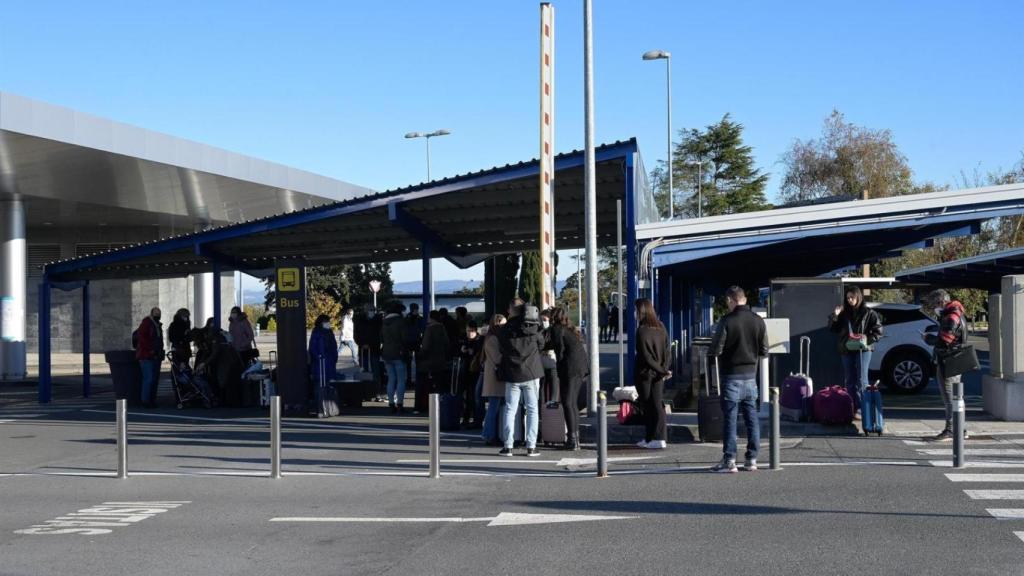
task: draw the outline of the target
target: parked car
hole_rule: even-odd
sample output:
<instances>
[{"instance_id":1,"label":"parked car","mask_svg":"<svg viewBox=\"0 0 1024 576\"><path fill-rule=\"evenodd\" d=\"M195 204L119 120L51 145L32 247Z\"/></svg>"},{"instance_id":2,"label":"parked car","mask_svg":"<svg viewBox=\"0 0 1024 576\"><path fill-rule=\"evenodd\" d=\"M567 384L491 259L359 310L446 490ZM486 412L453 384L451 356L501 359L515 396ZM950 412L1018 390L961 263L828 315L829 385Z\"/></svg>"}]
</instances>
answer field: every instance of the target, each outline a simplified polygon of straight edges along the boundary
<instances>
[{"instance_id":1,"label":"parked car","mask_svg":"<svg viewBox=\"0 0 1024 576\"><path fill-rule=\"evenodd\" d=\"M879 379L894 393L917 393L926 387L935 370L932 361L933 349L922 340L921 332L935 332L938 326L934 320L922 312L918 305L890 303L867 303L882 316L884 328L884 336L876 345L869 367L871 381Z\"/></svg>"}]
</instances>

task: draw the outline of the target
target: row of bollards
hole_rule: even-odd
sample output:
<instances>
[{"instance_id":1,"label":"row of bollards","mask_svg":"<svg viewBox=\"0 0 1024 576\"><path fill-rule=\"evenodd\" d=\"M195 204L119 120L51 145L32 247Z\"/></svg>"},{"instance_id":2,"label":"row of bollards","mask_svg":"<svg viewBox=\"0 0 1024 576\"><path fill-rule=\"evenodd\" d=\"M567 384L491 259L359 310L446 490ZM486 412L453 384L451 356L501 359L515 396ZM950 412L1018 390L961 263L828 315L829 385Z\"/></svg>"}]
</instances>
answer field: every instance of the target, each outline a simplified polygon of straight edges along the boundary
<instances>
[{"instance_id":1,"label":"row of bollards","mask_svg":"<svg viewBox=\"0 0 1024 576\"><path fill-rule=\"evenodd\" d=\"M429 478L441 478L440 463L440 395L430 393L428 410L429 458ZM270 398L270 435L271 460L270 478L281 479L281 404L279 396L275 395ZM607 396L602 390L598 395L597 478L608 478L608 455ZM117 478L128 478L127 461L127 401L119 398L116 402L116 424L118 457ZM770 470L780 470L780 452L779 389L774 387L770 389ZM955 422L954 467L963 466L962 454L963 450L963 415L962 384L956 394L959 408Z\"/></svg>"}]
</instances>

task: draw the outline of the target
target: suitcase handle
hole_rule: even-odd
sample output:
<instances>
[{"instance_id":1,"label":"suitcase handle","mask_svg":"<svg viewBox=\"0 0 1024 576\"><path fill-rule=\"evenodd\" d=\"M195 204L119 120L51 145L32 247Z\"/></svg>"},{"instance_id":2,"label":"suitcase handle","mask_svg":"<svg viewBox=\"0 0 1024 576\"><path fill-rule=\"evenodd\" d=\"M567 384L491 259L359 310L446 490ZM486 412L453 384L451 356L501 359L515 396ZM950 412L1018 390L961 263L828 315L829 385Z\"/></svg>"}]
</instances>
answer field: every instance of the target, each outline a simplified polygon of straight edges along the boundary
<instances>
[{"instance_id":1,"label":"suitcase handle","mask_svg":"<svg viewBox=\"0 0 1024 576\"><path fill-rule=\"evenodd\" d=\"M799 359L798 372L810 377L810 351L811 339L807 336L801 336L799 342ZM805 346L806 348L806 355L805 352Z\"/></svg>"},{"instance_id":2,"label":"suitcase handle","mask_svg":"<svg viewBox=\"0 0 1024 576\"><path fill-rule=\"evenodd\" d=\"M715 379L716 385L716 394L720 396L721 395L720 388L720 381L719 360L718 356L714 356ZM710 378L709 367L707 364L707 355L704 356L705 364L705 368L704 375L706 391L707 396L710 397L710 383L709 385Z\"/></svg>"}]
</instances>

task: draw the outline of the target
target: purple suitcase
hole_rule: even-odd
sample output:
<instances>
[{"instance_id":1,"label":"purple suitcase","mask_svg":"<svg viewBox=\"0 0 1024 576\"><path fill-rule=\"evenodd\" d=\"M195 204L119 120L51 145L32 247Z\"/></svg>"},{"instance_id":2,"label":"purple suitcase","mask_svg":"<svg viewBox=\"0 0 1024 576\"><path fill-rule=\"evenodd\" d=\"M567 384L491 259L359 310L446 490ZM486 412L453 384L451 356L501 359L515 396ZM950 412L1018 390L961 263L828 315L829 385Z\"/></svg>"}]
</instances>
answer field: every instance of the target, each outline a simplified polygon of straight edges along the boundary
<instances>
[{"instance_id":1,"label":"purple suitcase","mask_svg":"<svg viewBox=\"0 0 1024 576\"><path fill-rule=\"evenodd\" d=\"M854 405L853 400L845 389L840 386L831 386L820 390L813 396L814 414L816 419L820 424L841 425L848 425L852 423L854 416Z\"/></svg>"},{"instance_id":2,"label":"purple suitcase","mask_svg":"<svg viewBox=\"0 0 1024 576\"><path fill-rule=\"evenodd\" d=\"M799 342L800 350L798 372L787 376L782 384L780 392L780 417L786 420L798 422L810 420L812 411L813 381L809 374L810 338L802 335Z\"/></svg>"}]
</instances>

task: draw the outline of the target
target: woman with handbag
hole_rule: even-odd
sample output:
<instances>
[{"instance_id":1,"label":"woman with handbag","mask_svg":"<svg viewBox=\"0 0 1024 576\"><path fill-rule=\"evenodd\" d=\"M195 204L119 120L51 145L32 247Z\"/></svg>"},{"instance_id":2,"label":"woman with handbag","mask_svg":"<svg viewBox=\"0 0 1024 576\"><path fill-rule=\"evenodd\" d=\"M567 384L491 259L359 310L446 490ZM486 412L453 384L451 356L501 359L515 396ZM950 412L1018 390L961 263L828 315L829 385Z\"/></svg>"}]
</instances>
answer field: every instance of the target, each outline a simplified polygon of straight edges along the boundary
<instances>
[{"instance_id":1,"label":"woman with handbag","mask_svg":"<svg viewBox=\"0 0 1024 576\"><path fill-rule=\"evenodd\" d=\"M829 318L829 330L839 334L838 348L842 360L845 386L849 395L854 400L855 419L859 417L862 393L868 384L868 369L875 343L883 336L883 328L880 316L865 304L862 290L858 286L850 285L845 288L843 305L836 307Z\"/></svg>"},{"instance_id":2,"label":"woman with handbag","mask_svg":"<svg viewBox=\"0 0 1024 576\"><path fill-rule=\"evenodd\" d=\"M952 299L947 290L937 289L928 295L925 301L932 309L939 324L938 334L924 333L922 337L928 345L933 346L937 369L936 378L941 391L945 410L945 427L933 440L939 442L951 442L953 438L953 414L954 386L961 384L961 375L978 367L976 354L972 346L966 344L967 331L964 319L964 308L960 302ZM968 434L965 428L964 435L966 440Z\"/></svg>"}]
</instances>

